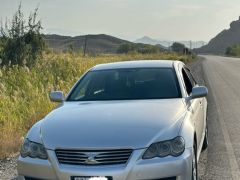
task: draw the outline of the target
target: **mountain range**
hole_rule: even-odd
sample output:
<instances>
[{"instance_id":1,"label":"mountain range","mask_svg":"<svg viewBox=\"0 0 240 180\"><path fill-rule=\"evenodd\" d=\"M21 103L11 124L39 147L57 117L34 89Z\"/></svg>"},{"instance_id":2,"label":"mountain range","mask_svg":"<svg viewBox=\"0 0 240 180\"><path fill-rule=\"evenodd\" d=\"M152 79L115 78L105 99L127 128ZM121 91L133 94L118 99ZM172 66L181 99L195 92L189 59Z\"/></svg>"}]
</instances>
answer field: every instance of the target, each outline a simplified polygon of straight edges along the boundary
<instances>
[{"instance_id":1,"label":"mountain range","mask_svg":"<svg viewBox=\"0 0 240 180\"><path fill-rule=\"evenodd\" d=\"M66 51L70 49L77 51L83 50L86 44L86 49L87 53L116 53L116 52L120 45L128 43L132 43L131 42L124 40L111 36L103 34L95 35L87 35L71 37L72 36L64 36L54 34L50 35L42 35L45 40L48 46L56 51Z\"/></svg>"},{"instance_id":2,"label":"mountain range","mask_svg":"<svg viewBox=\"0 0 240 180\"><path fill-rule=\"evenodd\" d=\"M86 49L87 53L116 53L118 48L123 44L132 44L137 43L155 45L163 49L167 49L174 41L166 41L153 39L149 37L145 36L132 42L111 36L103 34L95 35L89 35L70 37L72 36L63 36L54 34L52 35L43 35L43 36L49 47L57 51L66 51L70 49L76 51L83 50L86 44ZM238 20L231 22L229 29L224 30L218 34L206 44L204 41L176 41L183 44L187 47L194 49L194 52L198 53L219 54L225 54L227 48L236 44L240 44L240 17Z\"/></svg>"},{"instance_id":3,"label":"mountain range","mask_svg":"<svg viewBox=\"0 0 240 180\"><path fill-rule=\"evenodd\" d=\"M160 40L154 39L147 36L145 36L141 38L136 40L136 41L133 42L138 43L149 44L154 45L159 44L165 47L167 47L171 46L174 42L178 42L185 45L187 47L192 49L193 48L197 48L201 47L205 44L207 43L203 41L176 41Z\"/></svg>"}]
</instances>

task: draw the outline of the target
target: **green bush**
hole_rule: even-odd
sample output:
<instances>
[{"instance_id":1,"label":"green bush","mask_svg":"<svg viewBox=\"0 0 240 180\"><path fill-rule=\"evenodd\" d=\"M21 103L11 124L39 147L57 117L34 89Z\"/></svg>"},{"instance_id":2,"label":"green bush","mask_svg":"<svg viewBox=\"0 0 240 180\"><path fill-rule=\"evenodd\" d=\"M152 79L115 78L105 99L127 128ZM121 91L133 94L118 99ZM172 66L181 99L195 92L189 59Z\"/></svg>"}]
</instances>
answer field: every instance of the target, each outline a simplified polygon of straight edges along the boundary
<instances>
[{"instance_id":1,"label":"green bush","mask_svg":"<svg viewBox=\"0 0 240 180\"><path fill-rule=\"evenodd\" d=\"M11 23L6 23L4 28L1 23L0 40L0 47L1 45L0 51L1 65L17 65L24 66L24 65L29 67L34 65L37 61L39 56L41 56L44 48L44 41L40 33L41 28L42 30L41 22L37 20L37 9L35 9L34 13L30 14L27 23L25 22L23 14L21 10L21 3L18 9L11 21Z\"/></svg>"},{"instance_id":2,"label":"green bush","mask_svg":"<svg viewBox=\"0 0 240 180\"><path fill-rule=\"evenodd\" d=\"M237 45L234 45L230 47L227 48L225 54L228 56L238 56L239 58L240 54L240 45L239 44L235 44Z\"/></svg>"},{"instance_id":3,"label":"green bush","mask_svg":"<svg viewBox=\"0 0 240 180\"><path fill-rule=\"evenodd\" d=\"M150 45L138 43L139 44L130 43L126 43L128 44L123 44L118 48L117 53L122 54L126 54L136 52L134 53L148 54L152 54L161 52L166 51L160 47L156 45L154 46L155 45Z\"/></svg>"},{"instance_id":4,"label":"green bush","mask_svg":"<svg viewBox=\"0 0 240 180\"><path fill-rule=\"evenodd\" d=\"M177 42L174 42L171 47L172 51L179 53L183 53L185 48L185 45Z\"/></svg>"}]
</instances>

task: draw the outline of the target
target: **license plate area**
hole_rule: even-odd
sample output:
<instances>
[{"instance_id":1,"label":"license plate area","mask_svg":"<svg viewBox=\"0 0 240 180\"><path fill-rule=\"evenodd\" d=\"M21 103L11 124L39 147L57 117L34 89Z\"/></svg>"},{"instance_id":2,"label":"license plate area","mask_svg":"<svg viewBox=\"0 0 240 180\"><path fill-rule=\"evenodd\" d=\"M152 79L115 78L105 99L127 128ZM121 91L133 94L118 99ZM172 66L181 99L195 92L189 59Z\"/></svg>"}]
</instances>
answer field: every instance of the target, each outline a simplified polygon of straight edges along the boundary
<instances>
[{"instance_id":1,"label":"license plate area","mask_svg":"<svg viewBox=\"0 0 240 180\"><path fill-rule=\"evenodd\" d=\"M113 178L111 177L103 177L89 176L73 176L72 175L71 180L113 180Z\"/></svg>"}]
</instances>

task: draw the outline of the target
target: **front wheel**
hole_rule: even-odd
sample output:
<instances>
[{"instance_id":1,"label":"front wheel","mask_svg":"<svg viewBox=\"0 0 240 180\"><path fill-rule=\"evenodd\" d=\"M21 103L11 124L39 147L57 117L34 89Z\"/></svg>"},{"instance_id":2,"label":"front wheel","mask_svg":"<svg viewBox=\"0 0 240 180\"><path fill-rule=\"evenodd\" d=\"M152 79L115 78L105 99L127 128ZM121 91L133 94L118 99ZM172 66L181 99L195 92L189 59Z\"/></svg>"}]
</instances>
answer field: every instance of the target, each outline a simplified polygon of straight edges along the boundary
<instances>
[{"instance_id":1,"label":"front wheel","mask_svg":"<svg viewBox=\"0 0 240 180\"><path fill-rule=\"evenodd\" d=\"M198 170L197 155L197 150L196 143L194 143L193 153L192 168L192 180L198 180Z\"/></svg>"}]
</instances>

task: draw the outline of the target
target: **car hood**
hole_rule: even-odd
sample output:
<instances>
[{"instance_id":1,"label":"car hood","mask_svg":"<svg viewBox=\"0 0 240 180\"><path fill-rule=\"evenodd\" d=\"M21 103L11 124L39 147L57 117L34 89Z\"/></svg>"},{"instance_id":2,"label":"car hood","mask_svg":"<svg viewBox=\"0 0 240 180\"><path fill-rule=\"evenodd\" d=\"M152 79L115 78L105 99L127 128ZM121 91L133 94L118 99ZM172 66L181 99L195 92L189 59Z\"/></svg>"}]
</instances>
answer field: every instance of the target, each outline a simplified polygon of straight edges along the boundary
<instances>
[{"instance_id":1,"label":"car hood","mask_svg":"<svg viewBox=\"0 0 240 180\"><path fill-rule=\"evenodd\" d=\"M182 99L171 99L167 100L144 100L122 101L89 102L66 102L60 107L52 111L49 115L45 117L41 124L41 137L43 143L47 149L68 148L88 149L119 148L131 148L135 149L148 147L151 143L169 138L173 138L178 135L185 112L185 106Z\"/></svg>"}]
</instances>

